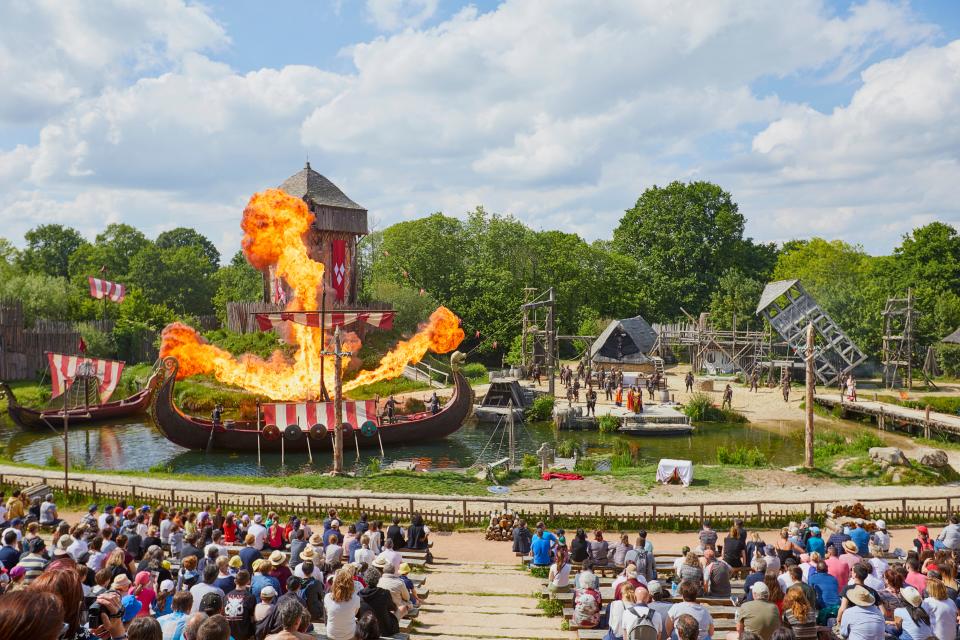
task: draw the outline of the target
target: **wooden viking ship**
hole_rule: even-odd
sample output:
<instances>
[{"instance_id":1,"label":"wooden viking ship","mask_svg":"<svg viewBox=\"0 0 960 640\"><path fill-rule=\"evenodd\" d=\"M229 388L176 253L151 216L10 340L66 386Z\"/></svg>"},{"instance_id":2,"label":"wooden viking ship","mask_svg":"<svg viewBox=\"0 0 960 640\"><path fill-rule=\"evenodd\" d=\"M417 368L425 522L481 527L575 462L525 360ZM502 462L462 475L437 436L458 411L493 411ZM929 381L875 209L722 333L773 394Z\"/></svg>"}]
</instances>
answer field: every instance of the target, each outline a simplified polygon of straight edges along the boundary
<instances>
[{"instance_id":1,"label":"wooden viking ship","mask_svg":"<svg viewBox=\"0 0 960 640\"><path fill-rule=\"evenodd\" d=\"M330 403L269 403L262 405L264 415L271 420L213 422L213 420L184 414L175 404L175 390L178 361L168 356L162 363L163 379L150 405L150 413L157 427L166 438L180 446L194 450L216 450L232 452L300 452L332 450L333 445ZM466 378L454 367L452 396L436 414L428 412L411 415L397 415L393 421L382 421L371 408L372 403L345 401L343 431L346 443L353 441L359 449L441 439L457 431L472 411L473 392Z\"/></svg>"},{"instance_id":2,"label":"wooden viking ship","mask_svg":"<svg viewBox=\"0 0 960 640\"><path fill-rule=\"evenodd\" d=\"M70 425L79 425L111 422L144 414L149 406L151 396L159 381L159 372L154 372L144 389L122 399L109 401L119 379L124 362L49 353L48 357L52 374L53 396L46 409L33 409L20 405L8 383L0 381L0 394L6 398L8 414L15 423L25 430L40 431L61 427L65 417Z\"/></svg>"}]
</instances>

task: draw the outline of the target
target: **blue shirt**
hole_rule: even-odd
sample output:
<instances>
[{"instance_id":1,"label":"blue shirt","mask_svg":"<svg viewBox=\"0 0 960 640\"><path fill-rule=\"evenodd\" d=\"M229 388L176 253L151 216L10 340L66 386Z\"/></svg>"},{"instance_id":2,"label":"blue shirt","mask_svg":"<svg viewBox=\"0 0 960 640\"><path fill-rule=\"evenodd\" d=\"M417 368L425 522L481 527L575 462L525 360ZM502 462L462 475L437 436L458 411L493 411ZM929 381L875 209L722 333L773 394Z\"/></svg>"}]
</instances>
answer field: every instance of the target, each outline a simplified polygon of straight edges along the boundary
<instances>
[{"instance_id":1,"label":"blue shirt","mask_svg":"<svg viewBox=\"0 0 960 640\"><path fill-rule=\"evenodd\" d=\"M839 606L840 602L839 587L837 579L828 573L811 573L808 578L808 583L817 593L819 598L825 607Z\"/></svg>"},{"instance_id":2,"label":"blue shirt","mask_svg":"<svg viewBox=\"0 0 960 640\"><path fill-rule=\"evenodd\" d=\"M349 560L349 562L354 562L356 553L361 547L361 543L358 538L352 538L347 544L347 549Z\"/></svg>"},{"instance_id":3,"label":"blue shirt","mask_svg":"<svg viewBox=\"0 0 960 640\"><path fill-rule=\"evenodd\" d=\"M857 544L858 554L862 556L868 554L869 550L869 543L870 535L865 529L858 527L851 531L849 535L851 540Z\"/></svg>"},{"instance_id":4,"label":"blue shirt","mask_svg":"<svg viewBox=\"0 0 960 640\"><path fill-rule=\"evenodd\" d=\"M245 547L240 550L239 555L243 564L243 568L252 573L252 565L256 560L261 558L261 552L253 547Z\"/></svg>"},{"instance_id":5,"label":"blue shirt","mask_svg":"<svg viewBox=\"0 0 960 640\"><path fill-rule=\"evenodd\" d=\"M841 622L841 636L849 640L876 640L884 638L885 628L884 617L876 606L865 607L855 606L846 609Z\"/></svg>"},{"instance_id":6,"label":"blue shirt","mask_svg":"<svg viewBox=\"0 0 960 640\"><path fill-rule=\"evenodd\" d=\"M534 535L531 545L531 551L533 555L533 565L542 566L549 566L551 563L551 544L550 537L556 538L551 534L545 534L542 536L538 535Z\"/></svg>"},{"instance_id":7,"label":"blue shirt","mask_svg":"<svg viewBox=\"0 0 960 640\"><path fill-rule=\"evenodd\" d=\"M747 576L744 582L744 588L746 596L744 601L753 601L752 592L752 585L759 582L763 582L765 574L760 572L753 572Z\"/></svg>"},{"instance_id":8,"label":"blue shirt","mask_svg":"<svg viewBox=\"0 0 960 640\"><path fill-rule=\"evenodd\" d=\"M252 579L251 584L251 591L258 603L261 602L260 593L266 586L273 586L278 596L282 593L281 592L279 581L275 578L271 576L265 576L257 572Z\"/></svg>"},{"instance_id":9,"label":"blue shirt","mask_svg":"<svg viewBox=\"0 0 960 640\"><path fill-rule=\"evenodd\" d=\"M14 568L19 563L20 553L15 547L7 546L3 546L0 550L0 562L8 571Z\"/></svg>"},{"instance_id":10,"label":"blue shirt","mask_svg":"<svg viewBox=\"0 0 960 640\"><path fill-rule=\"evenodd\" d=\"M162 631L164 639L177 640L182 640L183 631L188 618L188 614L184 612L174 612L167 615L162 616L157 619Z\"/></svg>"},{"instance_id":11,"label":"blue shirt","mask_svg":"<svg viewBox=\"0 0 960 640\"><path fill-rule=\"evenodd\" d=\"M825 544L823 539L819 536L814 537L812 536L806 541L806 549L808 553L818 552L822 557L825 556Z\"/></svg>"}]
</instances>

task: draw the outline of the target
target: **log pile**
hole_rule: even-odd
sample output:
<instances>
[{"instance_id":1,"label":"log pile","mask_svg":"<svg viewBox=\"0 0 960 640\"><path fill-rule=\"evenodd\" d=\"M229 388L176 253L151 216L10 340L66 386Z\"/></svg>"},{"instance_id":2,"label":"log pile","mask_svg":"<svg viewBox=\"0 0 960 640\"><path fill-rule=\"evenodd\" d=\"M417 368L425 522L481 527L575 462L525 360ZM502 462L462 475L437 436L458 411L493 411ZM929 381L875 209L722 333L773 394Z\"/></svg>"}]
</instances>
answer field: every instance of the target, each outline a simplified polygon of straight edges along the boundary
<instances>
[{"instance_id":1,"label":"log pile","mask_svg":"<svg viewBox=\"0 0 960 640\"><path fill-rule=\"evenodd\" d=\"M860 502L850 504L834 503L827 507L825 526L834 531L840 531L846 525L850 524L857 519L861 519L865 521L864 528L871 532L876 530L876 526L869 510L864 507Z\"/></svg>"},{"instance_id":2,"label":"log pile","mask_svg":"<svg viewBox=\"0 0 960 640\"><path fill-rule=\"evenodd\" d=\"M485 539L495 541L512 541L514 524L517 520L516 515L509 511L499 513L491 513L490 522L485 534Z\"/></svg>"}]
</instances>

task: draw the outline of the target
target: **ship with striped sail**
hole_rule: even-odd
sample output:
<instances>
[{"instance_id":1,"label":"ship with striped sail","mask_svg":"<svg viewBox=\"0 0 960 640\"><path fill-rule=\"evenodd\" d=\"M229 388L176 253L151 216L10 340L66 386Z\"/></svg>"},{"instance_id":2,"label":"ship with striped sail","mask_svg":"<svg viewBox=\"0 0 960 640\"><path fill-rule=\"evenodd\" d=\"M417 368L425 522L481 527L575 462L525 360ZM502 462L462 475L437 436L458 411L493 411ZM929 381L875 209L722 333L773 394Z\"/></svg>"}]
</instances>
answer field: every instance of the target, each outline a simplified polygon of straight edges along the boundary
<instances>
[{"instance_id":1,"label":"ship with striped sail","mask_svg":"<svg viewBox=\"0 0 960 640\"><path fill-rule=\"evenodd\" d=\"M160 380L155 372L143 389L125 398L111 400L120 380L124 362L120 361L48 352L47 356L51 381L51 398L45 409L34 409L21 405L7 382L0 382L0 391L6 397L8 413L14 423L28 430L46 430L59 427L66 418L71 425L78 425L114 421L144 414L149 404L152 392Z\"/></svg>"}]
</instances>

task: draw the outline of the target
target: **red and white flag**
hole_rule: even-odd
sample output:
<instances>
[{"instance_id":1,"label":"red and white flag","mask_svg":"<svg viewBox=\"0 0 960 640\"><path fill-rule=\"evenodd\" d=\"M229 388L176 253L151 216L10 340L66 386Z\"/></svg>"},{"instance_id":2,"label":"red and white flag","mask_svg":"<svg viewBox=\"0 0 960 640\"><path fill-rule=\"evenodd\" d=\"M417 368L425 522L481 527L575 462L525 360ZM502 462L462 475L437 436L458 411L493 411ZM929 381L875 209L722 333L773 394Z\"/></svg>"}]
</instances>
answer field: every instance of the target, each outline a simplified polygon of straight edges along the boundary
<instances>
[{"instance_id":1,"label":"red and white flag","mask_svg":"<svg viewBox=\"0 0 960 640\"><path fill-rule=\"evenodd\" d=\"M107 298L118 303L124 299L125 295L125 286L121 284L89 276L88 278L90 289L90 294L93 298L100 299Z\"/></svg>"},{"instance_id":2,"label":"red and white flag","mask_svg":"<svg viewBox=\"0 0 960 640\"><path fill-rule=\"evenodd\" d=\"M331 282L333 287L336 292L336 301L343 302L345 295L345 287L346 281L345 277L346 269L346 240L338 239L332 240L332 263Z\"/></svg>"},{"instance_id":3,"label":"red and white flag","mask_svg":"<svg viewBox=\"0 0 960 640\"><path fill-rule=\"evenodd\" d=\"M321 316L324 316L324 327L329 329L361 322L376 328L389 330L392 326L395 311L349 311L327 312L325 315L315 311L305 312L268 312L255 314L256 323L263 332L279 327L283 322L291 322L316 328L320 327Z\"/></svg>"},{"instance_id":4,"label":"red and white flag","mask_svg":"<svg viewBox=\"0 0 960 640\"><path fill-rule=\"evenodd\" d=\"M70 386L77 375L93 375L99 380L98 389L101 402L106 402L112 394L119 381L124 362L53 353L48 352L47 356L51 375L52 397L59 397Z\"/></svg>"}]
</instances>

